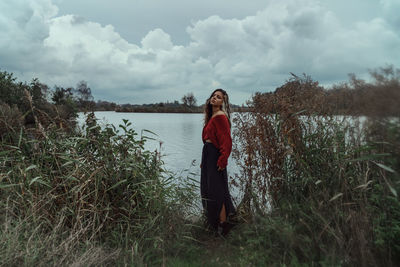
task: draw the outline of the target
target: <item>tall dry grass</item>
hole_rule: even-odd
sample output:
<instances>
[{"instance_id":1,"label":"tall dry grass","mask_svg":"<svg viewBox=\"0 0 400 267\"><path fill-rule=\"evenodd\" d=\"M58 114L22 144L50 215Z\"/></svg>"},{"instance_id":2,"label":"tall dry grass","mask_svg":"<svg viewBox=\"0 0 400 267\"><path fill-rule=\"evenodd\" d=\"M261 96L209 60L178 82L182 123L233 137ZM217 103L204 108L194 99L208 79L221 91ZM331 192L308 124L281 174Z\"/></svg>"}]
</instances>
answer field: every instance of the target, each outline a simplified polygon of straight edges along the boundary
<instances>
[{"instance_id":1,"label":"tall dry grass","mask_svg":"<svg viewBox=\"0 0 400 267\"><path fill-rule=\"evenodd\" d=\"M255 265L286 264L386 266L396 266L400 261L400 231L398 227L400 223L400 201L397 193L400 189L400 153L400 123L399 118L381 118L377 120L366 119L360 122L356 117L335 117L335 112L325 105L326 98L323 90L309 78L294 77L273 94L256 94L250 102L251 112L239 114L235 119L234 148L233 157L237 160L241 170L234 183L244 194L238 209L242 218L251 223L250 228L244 229L237 239L244 244L243 256Z\"/></svg>"}]
</instances>

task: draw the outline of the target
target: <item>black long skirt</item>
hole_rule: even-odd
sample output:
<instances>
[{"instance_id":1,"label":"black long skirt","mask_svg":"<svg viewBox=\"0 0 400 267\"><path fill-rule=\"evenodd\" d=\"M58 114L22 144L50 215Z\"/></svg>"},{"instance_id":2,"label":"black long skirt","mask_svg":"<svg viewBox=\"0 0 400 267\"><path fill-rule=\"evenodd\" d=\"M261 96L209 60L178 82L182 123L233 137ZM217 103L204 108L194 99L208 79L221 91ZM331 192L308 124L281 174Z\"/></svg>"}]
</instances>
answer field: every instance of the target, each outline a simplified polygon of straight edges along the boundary
<instances>
[{"instance_id":1,"label":"black long skirt","mask_svg":"<svg viewBox=\"0 0 400 267\"><path fill-rule=\"evenodd\" d=\"M228 181L227 170L218 171L217 161L220 155L220 153L216 147L211 143L205 142L202 150L201 177L201 193L203 209L207 218L208 223L213 229L217 229L219 222L219 218L223 203L225 206L227 219L235 213L235 211L228 188Z\"/></svg>"}]
</instances>

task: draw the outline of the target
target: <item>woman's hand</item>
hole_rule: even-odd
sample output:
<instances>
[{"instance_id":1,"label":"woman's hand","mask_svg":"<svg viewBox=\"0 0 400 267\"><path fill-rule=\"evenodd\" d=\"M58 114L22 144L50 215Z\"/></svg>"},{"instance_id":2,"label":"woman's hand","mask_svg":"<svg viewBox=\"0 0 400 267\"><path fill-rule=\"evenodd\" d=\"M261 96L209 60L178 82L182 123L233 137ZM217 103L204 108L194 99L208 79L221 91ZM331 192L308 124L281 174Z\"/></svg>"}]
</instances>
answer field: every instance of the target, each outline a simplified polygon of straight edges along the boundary
<instances>
[{"instance_id":1,"label":"woman's hand","mask_svg":"<svg viewBox=\"0 0 400 267\"><path fill-rule=\"evenodd\" d=\"M226 168L222 168L218 166L218 171L222 171Z\"/></svg>"}]
</instances>

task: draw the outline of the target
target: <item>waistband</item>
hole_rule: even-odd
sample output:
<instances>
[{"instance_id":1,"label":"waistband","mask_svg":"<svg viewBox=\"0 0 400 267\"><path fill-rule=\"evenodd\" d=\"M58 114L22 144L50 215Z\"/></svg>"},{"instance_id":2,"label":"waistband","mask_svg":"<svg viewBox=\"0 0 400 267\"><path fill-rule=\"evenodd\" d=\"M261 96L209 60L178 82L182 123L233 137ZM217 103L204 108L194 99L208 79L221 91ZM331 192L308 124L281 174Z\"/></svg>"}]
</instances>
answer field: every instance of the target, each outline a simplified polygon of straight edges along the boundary
<instances>
[{"instance_id":1,"label":"waistband","mask_svg":"<svg viewBox=\"0 0 400 267\"><path fill-rule=\"evenodd\" d=\"M208 142L204 142L203 149L206 148L212 148L218 150L216 146L212 143Z\"/></svg>"}]
</instances>

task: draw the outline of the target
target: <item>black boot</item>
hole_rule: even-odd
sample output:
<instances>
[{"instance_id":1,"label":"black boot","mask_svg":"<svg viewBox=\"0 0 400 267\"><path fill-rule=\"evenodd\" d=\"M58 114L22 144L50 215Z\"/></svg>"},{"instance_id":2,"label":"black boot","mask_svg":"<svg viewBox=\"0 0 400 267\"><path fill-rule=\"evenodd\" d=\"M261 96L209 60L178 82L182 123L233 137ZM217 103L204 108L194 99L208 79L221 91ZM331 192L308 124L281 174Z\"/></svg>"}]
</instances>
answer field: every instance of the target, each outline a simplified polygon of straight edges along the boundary
<instances>
[{"instance_id":1,"label":"black boot","mask_svg":"<svg viewBox=\"0 0 400 267\"><path fill-rule=\"evenodd\" d=\"M218 226L218 234L225 237L230 231L233 225L232 225L229 223L225 221L226 222L220 222Z\"/></svg>"}]
</instances>

